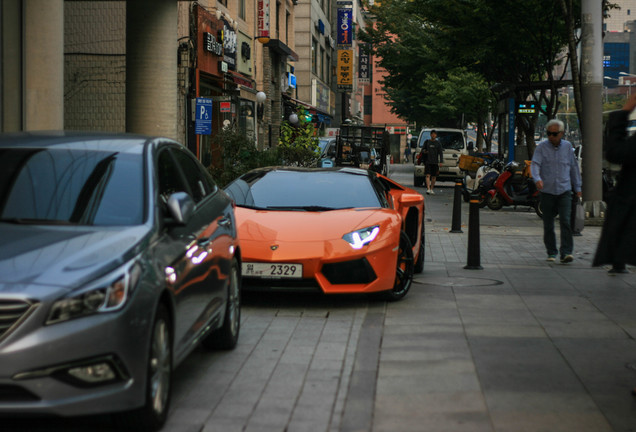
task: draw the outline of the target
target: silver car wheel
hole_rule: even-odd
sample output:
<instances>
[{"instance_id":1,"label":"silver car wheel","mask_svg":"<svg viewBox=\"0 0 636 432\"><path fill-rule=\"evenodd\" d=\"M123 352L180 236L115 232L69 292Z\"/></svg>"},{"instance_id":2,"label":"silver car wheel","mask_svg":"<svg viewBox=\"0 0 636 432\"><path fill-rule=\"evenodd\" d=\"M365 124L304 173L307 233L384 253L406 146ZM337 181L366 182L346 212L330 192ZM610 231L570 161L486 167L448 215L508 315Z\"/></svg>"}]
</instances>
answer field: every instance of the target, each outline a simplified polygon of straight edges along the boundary
<instances>
[{"instance_id":1,"label":"silver car wheel","mask_svg":"<svg viewBox=\"0 0 636 432\"><path fill-rule=\"evenodd\" d=\"M169 397L171 372L172 365L169 327L164 316L159 316L154 328L152 342L150 364L150 377L152 408L158 416L162 415L166 409Z\"/></svg>"}]
</instances>

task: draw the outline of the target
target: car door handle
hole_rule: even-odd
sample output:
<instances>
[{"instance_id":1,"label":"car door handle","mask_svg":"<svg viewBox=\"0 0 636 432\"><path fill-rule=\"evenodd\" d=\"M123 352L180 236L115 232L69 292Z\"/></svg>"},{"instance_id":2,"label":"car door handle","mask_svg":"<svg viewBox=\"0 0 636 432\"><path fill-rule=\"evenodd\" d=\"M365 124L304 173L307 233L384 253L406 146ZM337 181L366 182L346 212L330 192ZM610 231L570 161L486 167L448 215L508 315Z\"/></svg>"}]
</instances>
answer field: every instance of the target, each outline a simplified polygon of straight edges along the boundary
<instances>
[{"instance_id":1,"label":"car door handle","mask_svg":"<svg viewBox=\"0 0 636 432\"><path fill-rule=\"evenodd\" d=\"M224 218L223 218L218 221L218 225L222 227L227 227L231 226L231 219L228 217Z\"/></svg>"}]
</instances>

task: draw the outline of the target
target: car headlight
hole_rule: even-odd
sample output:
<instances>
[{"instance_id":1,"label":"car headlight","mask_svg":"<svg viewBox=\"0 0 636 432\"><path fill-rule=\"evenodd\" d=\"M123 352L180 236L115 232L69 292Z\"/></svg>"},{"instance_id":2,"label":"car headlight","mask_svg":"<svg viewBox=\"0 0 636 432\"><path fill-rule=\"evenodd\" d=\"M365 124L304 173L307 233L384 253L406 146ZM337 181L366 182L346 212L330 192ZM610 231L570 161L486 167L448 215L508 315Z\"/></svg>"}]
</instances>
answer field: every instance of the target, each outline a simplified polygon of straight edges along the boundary
<instances>
[{"instance_id":1,"label":"car headlight","mask_svg":"<svg viewBox=\"0 0 636 432\"><path fill-rule=\"evenodd\" d=\"M374 240L377 236L381 228L377 225L358 230L345 234L342 238L350 244L352 248L356 249L360 249Z\"/></svg>"},{"instance_id":2,"label":"car headlight","mask_svg":"<svg viewBox=\"0 0 636 432\"><path fill-rule=\"evenodd\" d=\"M141 270L139 263L135 263L117 271L114 276L102 280L79 292L75 291L68 296L56 301L53 305L46 324L53 324L98 313L110 312L122 309L140 278Z\"/></svg>"}]
</instances>

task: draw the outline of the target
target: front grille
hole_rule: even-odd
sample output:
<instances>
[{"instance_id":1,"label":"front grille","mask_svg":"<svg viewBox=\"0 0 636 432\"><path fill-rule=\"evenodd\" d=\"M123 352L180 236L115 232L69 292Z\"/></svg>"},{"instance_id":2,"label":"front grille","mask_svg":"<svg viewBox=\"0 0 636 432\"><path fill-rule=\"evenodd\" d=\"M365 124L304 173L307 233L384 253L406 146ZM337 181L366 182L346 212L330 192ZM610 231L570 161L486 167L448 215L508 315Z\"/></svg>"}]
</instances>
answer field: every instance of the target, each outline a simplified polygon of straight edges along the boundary
<instances>
[{"instance_id":1,"label":"front grille","mask_svg":"<svg viewBox=\"0 0 636 432\"><path fill-rule=\"evenodd\" d=\"M38 396L23 388L19 386L13 385L0 385L0 402L14 402L37 401L41 399Z\"/></svg>"},{"instance_id":2,"label":"front grille","mask_svg":"<svg viewBox=\"0 0 636 432\"><path fill-rule=\"evenodd\" d=\"M321 291L320 287L315 279L272 279L247 277L243 276L242 281L242 289L253 291L274 291L278 290L285 291L296 291L319 292Z\"/></svg>"},{"instance_id":3,"label":"front grille","mask_svg":"<svg viewBox=\"0 0 636 432\"><path fill-rule=\"evenodd\" d=\"M361 259L336 263L324 264L322 268L322 272L329 282L334 285L339 284L367 284L375 280L377 277L373 269L365 257Z\"/></svg>"},{"instance_id":4,"label":"front grille","mask_svg":"<svg viewBox=\"0 0 636 432\"><path fill-rule=\"evenodd\" d=\"M36 308L37 304L34 304L27 301L19 300L0 299L0 341L7 336L24 321L29 314Z\"/></svg>"}]
</instances>

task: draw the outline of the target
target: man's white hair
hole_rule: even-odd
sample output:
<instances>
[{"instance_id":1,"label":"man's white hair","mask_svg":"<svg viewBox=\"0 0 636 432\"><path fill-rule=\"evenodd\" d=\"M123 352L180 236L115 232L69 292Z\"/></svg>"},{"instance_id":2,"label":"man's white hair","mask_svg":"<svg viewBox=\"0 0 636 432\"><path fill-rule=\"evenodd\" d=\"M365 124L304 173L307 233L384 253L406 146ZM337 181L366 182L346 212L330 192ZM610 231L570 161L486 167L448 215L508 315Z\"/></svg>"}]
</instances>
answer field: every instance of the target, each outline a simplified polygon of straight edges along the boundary
<instances>
[{"instance_id":1,"label":"man's white hair","mask_svg":"<svg viewBox=\"0 0 636 432\"><path fill-rule=\"evenodd\" d=\"M565 130L565 126L563 122L561 120L555 119L553 119L548 121L545 127L546 130L552 126L558 126L558 130L561 132L563 132Z\"/></svg>"}]
</instances>

